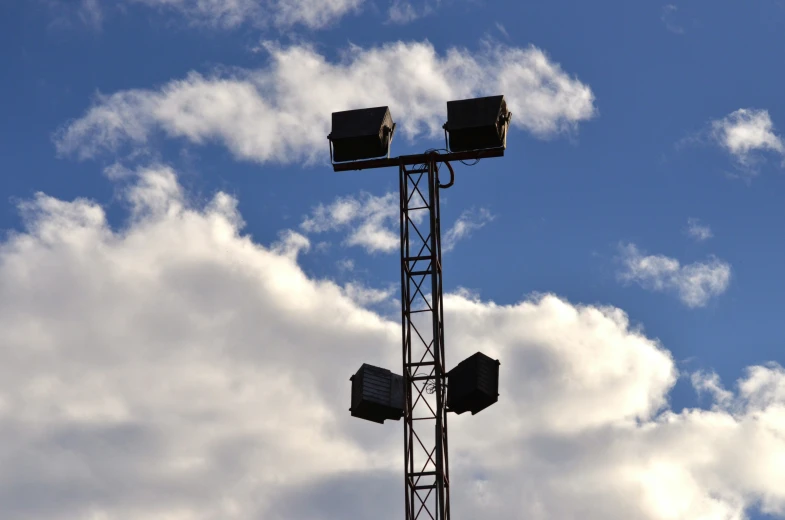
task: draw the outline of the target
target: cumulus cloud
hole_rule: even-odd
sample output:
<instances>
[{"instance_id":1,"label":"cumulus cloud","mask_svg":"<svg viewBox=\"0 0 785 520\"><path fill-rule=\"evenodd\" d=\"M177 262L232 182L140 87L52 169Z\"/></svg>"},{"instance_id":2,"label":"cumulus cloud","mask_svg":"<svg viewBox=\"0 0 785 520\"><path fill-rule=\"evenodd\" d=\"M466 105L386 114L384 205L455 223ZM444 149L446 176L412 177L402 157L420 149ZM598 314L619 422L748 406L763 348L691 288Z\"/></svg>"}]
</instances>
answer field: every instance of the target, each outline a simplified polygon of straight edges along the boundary
<instances>
[{"instance_id":1,"label":"cumulus cloud","mask_svg":"<svg viewBox=\"0 0 785 520\"><path fill-rule=\"evenodd\" d=\"M645 288L657 291L672 291L677 293L683 303L689 307L701 307L706 305L710 299L724 293L730 283L731 269L729 264L714 257L708 261L682 265L678 260L662 255L644 255L633 243L620 246L623 268L619 275L620 279L627 282L635 282Z\"/></svg>"},{"instance_id":2,"label":"cumulus cloud","mask_svg":"<svg viewBox=\"0 0 785 520\"><path fill-rule=\"evenodd\" d=\"M693 238L698 241L704 241L714 236L709 226L701 223L699 219L695 218L688 218L688 224L686 230L687 235Z\"/></svg>"},{"instance_id":3,"label":"cumulus cloud","mask_svg":"<svg viewBox=\"0 0 785 520\"><path fill-rule=\"evenodd\" d=\"M0 242L0 501L6 519L46 518L55 520L163 518L198 520L373 518L389 520L403 516L399 424L376 425L349 417L349 376L363 362L400 369L400 323L367 310L333 282L309 278L298 265L298 255L307 252L308 239L290 230L269 248L242 234L242 219L236 199L220 192L202 206L190 200L170 168L152 167L137 171L123 193L130 216L119 229L110 228L101 205L83 198L65 202L41 193L21 205L25 227ZM484 301L466 292L444 295L448 367L478 350L501 359L500 401L479 416L450 416L450 465L453 507L469 516L492 518L583 518L590 520L701 518L740 520L752 506L785 517L785 370L774 364L750 367L736 386L725 400L710 410L671 411L666 401L678 375L671 355L616 308L576 305L548 293L507 306Z\"/></svg>"},{"instance_id":4,"label":"cumulus cloud","mask_svg":"<svg viewBox=\"0 0 785 520\"><path fill-rule=\"evenodd\" d=\"M477 209L473 208L463 212L453 225L444 235L442 242L442 252L450 252L456 246L457 242L470 236L472 232L483 227L496 218L485 208L481 208Z\"/></svg>"},{"instance_id":5,"label":"cumulus cloud","mask_svg":"<svg viewBox=\"0 0 785 520\"><path fill-rule=\"evenodd\" d=\"M745 109L738 109L722 119L711 122L711 134L714 141L731 154L743 165L749 165L755 158L754 153L762 151L772 151L785 156L785 146L781 137L775 133L773 122L767 110Z\"/></svg>"},{"instance_id":6,"label":"cumulus cloud","mask_svg":"<svg viewBox=\"0 0 785 520\"><path fill-rule=\"evenodd\" d=\"M256 518L274 496L267 487L293 485L329 472L384 467L384 436L361 449L359 442L368 434L351 423L339 420L349 369L363 362L392 363L401 359L389 345L399 345L400 325L385 321L358 306L335 284L308 279L296 264L298 254L307 249L308 239L294 232L283 233L280 240L267 249L238 234L243 224L234 199L220 192L204 207L193 206L168 167L142 170L123 194L131 215L123 230L109 229L102 207L88 200L63 201L41 194L20 206L26 228L0 245L0 345L4 361L0 374L0 487L4 518ZM345 425L349 430L330 441Z\"/></svg>"},{"instance_id":7,"label":"cumulus cloud","mask_svg":"<svg viewBox=\"0 0 785 520\"><path fill-rule=\"evenodd\" d=\"M59 152L88 158L105 151L117 151L122 144L144 145L156 131L194 143L218 142L226 145L237 158L262 162L273 161L282 163L323 160L327 157L326 135L330 132L330 114L334 111L388 104L399 126L399 135L410 138L422 135L435 139L442 135L447 100L503 93L513 114L512 125L544 139L575 130L578 124L595 116L594 95L588 86L570 76L537 47L519 48L498 45L475 53L453 47L441 56L429 42L399 42L371 48L349 47L340 61L332 62L308 46L282 47L269 42L264 45L271 60L267 67L257 70L245 70L229 75L207 77L195 72L180 80L173 81L156 90L127 90L108 95L99 94L85 115L61 128L54 137Z\"/></svg>"}]
</instances>

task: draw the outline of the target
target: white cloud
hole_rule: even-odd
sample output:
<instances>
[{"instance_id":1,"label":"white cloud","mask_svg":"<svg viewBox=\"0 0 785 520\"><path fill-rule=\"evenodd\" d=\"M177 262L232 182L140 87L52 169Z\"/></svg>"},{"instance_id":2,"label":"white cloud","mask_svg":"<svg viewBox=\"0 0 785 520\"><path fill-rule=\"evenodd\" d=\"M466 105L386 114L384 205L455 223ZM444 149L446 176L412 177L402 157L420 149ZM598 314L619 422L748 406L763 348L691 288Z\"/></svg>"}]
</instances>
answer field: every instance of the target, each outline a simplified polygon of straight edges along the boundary
<instances>
[{"instance_id":1,"label":"white cloud","mask_svg":"<svg viewBox=\"0 0 785 520\"><path fill-rule=\"evenodd\" d=\"M448 231L444 234L442 246L442 251L447 252L451 251L459 241L470 236L473 231L483 227L496 218L485 208L465 210Z\"/></svg>"},{"instance_id":2,"label":"white cloud","mask_svg":"<svg viewBox=\"0 0 785 520\"><path fill-rule=\"evenodd\" d=\"M272 60L267 68L237 72L232 76L205 77L194 72L157 90L130 90L99 96L85 115L62 128L55 137L58 151L88 158L104 151L115 151L124 143L144 145L156 131L197 144L220 141L238 158L260 162L273 161L284 163L323 160L327 157L326 135L330 132L330 114L334 111L387 104L399 125L399 135L410 138L422 135L435 139L442 137L446 100L503 93L513 114L512 125L544 139L577 129L578 123L591 119L596 113L592 89L565 73L538 48L490 47L476 54L456 47L439 56L430 43L397 43L366 49L350 47L340 62L331 62L308 46L280 47L271 43L264 44Z\"/></svg>"},{"instance_id":3,"label":"white cloud","mask_svg":"<svg viewBox=\"0 0 785 520\"><path fill-rule=\"evenodd\" d=\"M339 197L329 205L320 204L313 209L310 215L303 220L300 227L305 233L319 233L329 231L349 230L344 245L363 247L368 253L383 252L388 253L398 251L400 247L400 205L399 194L390 192L382 196L375 196L363 192L357 197L351 196ZM495 218L486 208L465 210L452 226L443 233L442 252L450 252L459 241L469 237L473 231L481 228ZM410 217L416 226L423 222L427 212L423 211L411 211ZM421 206L421 201L411 202L411 206ZM427 230L421 229L423 236L427 235Z\"/></svg>"},{"instance_id":4,"label":"white cloud","mask_svg":"<svg viewBox=\"0 0 785 520\"><path fill-rule=\"evenodd\" d=\"M68 27L73 27L73 23L78 20L82 24L97 30L101 29L104 19L104 10L101 4L100 0L44 0L41 2L45 5L52 17L51 26Z\"/></svg>"},{"instance_id":5,"label":"white cloud","mask_svg":"<svg viewBox=\"0 0 785 520\"><path fill-rule=\"evenodd\" d=\"M358 304L358 305L365 306L382 302L390 299L395 291L395 288L379 289L370 288L356 282L352 282L345 285L343 289L347 297Z\"/></svg>"},{"instance_id":6,"label":"white cloud","mask_svg":"<svg viewBox=\"0 0 785 520\"><path fill-rule=\"evenodd\" d=\"M699 219L693 218L688 218L688 225L686 232L689 236L699 241L704 241L714 236L709 226L701 223Z\"/></svg>"},{"instance_id":7,"label":"white cloud","mask_svg":"<svg viewBox=\"0 0 785 520\"><path fill-rule=\"evenodd\" d=\"M278 26L291 26L299 23L312 28L320 28L328 25L349 13L358 11L364 0L278 0L275 5L277 11L275 17Z\"/></svg>"},{"instance_id":8,"label":"white cloud","mask_svg":"<svg viewBox=\"0 0 785 520\"><path fill-rule=\"evenodd\" d=\"M404 24L412 21L420 17L420 16L408 0L393 0L393 1L388 11L388 19L390 22Z\"/></svg>"},{"instance_id":9,"label":"white cloud","mask_svg":"<svg viewBox=\"0 0 785 520\"><path fill-rule=\"evenodd\" d=\"M170 168L156 167L140 171L124 192L131 215L121 230L109 229L102 207L88 200L62 201L40 194L22 206L26 227L0 244L0 497L4 519L45 518L55 520L163 518L197 520L373 518L391 520L402 516L400 423L376 425L349 417L349 376L363 361L400 370L400 321L384 319L354 302L333 282L308 278L297 264L297 253L307 248L307 239L289 231L270 249L241 234L242 220L235 200L219 192L207 206L192 205ZM576 305L546 294L510 306L449 293L444 299L448 366L479 350L501 360L500 401L476 418L468 414L450 417L450 460L453 508L469 517L610 520L688 518L739 520L756 504L772 515L785 517L785 370L774 364L750 368L725 403L708 410L687 409L677 414L667 409L667 397L678 376L671 355L616 308Z\"/></svg>"},{"instance_id":10,"label":"white cloud","mask_svg":"<svg viewBox=\"0 0 785 520\"><path fill-rule=\"evenodd\" d=\"M355 267L355 263L353 259L346 258L337 262L336 264L341 271L353 271Z\"/></svg>"},{"instance_id":11,"label":"white cloud","mask_svg":"<svg viewBox=\"0 0 785 520\"><path fill-rule=\"evenodd\" d=\"M337 198L329 207L321 204L314 208L311 215L303 220L300 227L306 233L316 233L351 228L344 244L351 246L360 246L370 253L379 252L391 252L400 249L400 235L391 228L399 222L400 203L398 194L390 192L382 196L374 196L364 192L357 198L350 196Z\"/></svg>"},{"instance_id":12,"label":"white cloud","mask_svg":"<svg viewBox=\"0 0 785 520\"><path fill-rule=\"evenodd\" d=\"M720 120L712 121L711 126L712 136L714 140L731 154L743 165L748 165L753 161L755 152L762 151L773 151L785 156L785 146L781 137L775 133L773 123L767 110L739 109Z\"/></svg>"},{"instance_id":13,"label":"white cloud","mask_svg":"<svg viewBox=\"0 0 785 520\"><path fill-rule=\"evenodd\" d=\"M229 28L234 27L250 19L259 17L269 9L271 2L252 0L126 0L127 3L144 5L165 10L175 11L185 16L193 23L201 23Z\"/></svg>"},{"instance_id":14,"label":"white cloud","mask_svg":"<svg viewBox=\"0 0 785 520\"><path fill-rule=\"evenodd\" d=\"M109 230L102 208L86 199L67 203L41 194L21 206L27 227L0 246L0 347L4 360L0 373L0 483L3 518L119 518L255 518L275 497L274 489L342 470L372 469L381 463L376 451L399 436L375 440L351 423L338 420L337 410L344 410L345 379L361 361L394 363L401 356L378 347L399 344L400 327L356 306L336 284L309 280L296 265L298 253L308 248L307 238L287 232L269 250L238 234L242 221L233 198L219 192L205 208L191 206L170 168L153 168L139 172L137 179L124 193L132 215L123 231ZM366 448L357 443L366 436Z\"/></svg>"},{"instance_id":15,"label":"white cloud","mask_svg":"<svg viewBox=\"0 0 785 520\"><path fill-rule=\"evenodd\" d=\"M433 13L435 8L430 1L422 1L420 9L415 8L409 0L392 0L388 13L388 23L405 24Z\"/></svg>"},{"instance_id":16,"label":"white cloud","mask_svg":"<svg viewBox=\"0 0 785 520\"><path fill-rule=\"evenodd\" d=\"M79 15L85 24L90 25L96 28L100 28L103 21L103 12L98 0L82 0L79 9Z\"/></svg>"},{"instance_id":17,"label":"white cloud","mask_svg":"<svg viewBox=\"0 0 785 520\"><path fill-rule=\"evenodd\" d=\"M678 260L661 255L643 255L633 243L621 246L623 269L619 274L620 279L629 282L635 282L645 288L657 291L676 291L682 302L690 307L701 307L706 305L710 299L723 293L729 285L731 276L731 266L727 263L715 258L703 263L697 262L682 266Z\"/></svg>"},{"instance_id":18,"label":"white cloud","mask_svg":"<svg viewBox=\"0 0 785 520\"><path fill-rule=\"evenodd\" d=\"M358 11L364 0L121 0L108 4L119 6L138 5L156 9L163 13L175 13L192 25L226 29L233 29L243 24L249 24L258 28L273 26L280 28L288 28L298 24L315 29L328 26L346 15ZM83 0L84 3L89 3L99 8L99 0Z\"/></svg>"},{"instance_id":19,"label":"white cloud","mask_svg":"<svg viewBox=\"0 0 785 520\"><path fill-rule=\"evenodd\" d=\"M677 34L684 34L685 30L680 25L676 24L673 20L675 13L679 10L677 6L672 4L668 4L663 7L662 12L661 19L665 25L666 29L670 32Z\"/></svg>"},{"instance_id":20,"label":"white cloud","mask_svg":"<svg viewBox=\"0 0 785 520\"><path fill-rule=\"evenodd\" d=\"M721 406L725 406L729 405L734 397L733 393L723 388L720 382L719 376L714 372L699 371L692 374L690 379L693 386L699 394L708 393L712 398L714 402Z\"/></svg>"}]
</instances>

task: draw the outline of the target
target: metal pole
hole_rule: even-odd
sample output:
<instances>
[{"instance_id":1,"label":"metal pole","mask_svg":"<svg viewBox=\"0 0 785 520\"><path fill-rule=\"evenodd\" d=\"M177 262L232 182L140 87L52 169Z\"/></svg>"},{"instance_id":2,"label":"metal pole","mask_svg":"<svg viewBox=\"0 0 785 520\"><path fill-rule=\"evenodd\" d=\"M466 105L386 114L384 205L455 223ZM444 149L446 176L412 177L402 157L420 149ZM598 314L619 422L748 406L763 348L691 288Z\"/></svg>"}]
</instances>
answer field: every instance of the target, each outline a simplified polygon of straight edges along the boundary
<instances>
[{"instance_id":1,"label":"metal pole","mask_svg":"<svg viewBox=\"0 0 785 520\"><path fill-rule=\"evenodd\" d=\"M431 244L430 248L433 256L433 262L431 274L432 300L433 304L432 319L432 331L435 368L436 420L435 431L436 465L436 482L438 490L437 496L439 508L437 519L444 518L445 504L444 484L445 486L444 471L443 426L446 421L444 414L444 403L442 397L446 372L443 362L443 344L440 309L441 299L441 259L439 254L440 246L438 205L439 193L438 195L439 186L436 163L432 159L428 163L429 186L430 226L431 231L430 238Z\"/></svg>"},{"instance_id":2,"label":"metal pole","mask_svg":"<svg viewBox=\"0 0 785 520\"><path fill-rule=\"evenodd\" d=\"M433 520L449 520L449 485L446 434L446 373L444 361L441 250L440 240L438 158L429 154L425 163L408 169L402 160L399 166L400 175L402 311L403 374L406 393L404 416L405 482L406 488L406 520L418 520L425 513ZM431 326L417 325L414 318L430 312ZM427 219L417 219L417 212L428 211ZM418 375L418 370L431 368L427 375ZM435 403L430 402L426 395L435 393ZM434 421L432 429L427 427L427 421ZM422 221L427 222L428 229L427 236ZM430 291L424 286L426 281L430 282ZM433 435L433 443L428 439Z\"/></svg>"},{"instance_id":3,"label":"metal pole","mask_svg":"<svg viewBox=\"0 0 785 520\"><path fill-rule=\"evenodd\" d=\"M405 260L409 255L407 212L408 176L405 168L402 163L399 168L400 224L401 252L401 291L402 313L402 352L404 387L404 457L405 479L405 503L406 519L411 520L413 517L411 513L414 498L409 479L408 470L413 464L410 451L411 439L411 421L412 395L410 387L411 383L411 377L406 368L411 362L410 339L407 323L407 312L409 299L408 280L406 273L407 264Z\"/></svg>"}]
</instances>

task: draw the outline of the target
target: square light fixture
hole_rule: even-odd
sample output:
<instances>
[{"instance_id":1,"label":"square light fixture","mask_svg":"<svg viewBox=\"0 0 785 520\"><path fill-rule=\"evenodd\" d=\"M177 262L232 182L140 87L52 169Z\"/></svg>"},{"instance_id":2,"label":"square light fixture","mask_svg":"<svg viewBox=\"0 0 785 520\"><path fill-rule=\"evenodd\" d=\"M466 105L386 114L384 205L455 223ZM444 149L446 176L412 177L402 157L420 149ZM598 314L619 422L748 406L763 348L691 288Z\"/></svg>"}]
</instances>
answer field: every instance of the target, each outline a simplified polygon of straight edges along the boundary
<instances>
[{"instance_id":1,"label":"square light fixture","mask_svg":"<svg viewBox=\"0 0 785 520\"><path fill-rule=\"evenodd\" d=\"M459 152L499 148L506 148L506 137L511 115L507 108L503 95L452 101L447 102L448 121L444 126L445 131L449 134L449 149L453 152Z\"/></svg>"},{"instance_id":2,"label":"square light fixture","mask_svg":"<svg viewBox=\"0 0 785 520\"><path fill-rule=\"evenodd\" d=\"M447 374L448 380L447 403L448 410L459 415L469 410L473 415L498 401L499 361L478 352L457 365Z\"/></svg>"},{"instance_id":3,"label":"square light fixture","mask_svg":"<svg viewBox=\"0 0 785 520\"><path fill-rule=\"evenodd\" d=\"M388 106L352 110L332 113L332 130L329 137L331 149L331 159L335 162L343 162L388 156L395 127Z\"/></svg>"},{"instance_id":4,"label":"square light fixture","mask_svg":"<svg viewBox=\"0 0 785 520\"><path fill-rule=\"evenodd\" d=\"M404 385L402 376L394 374L389 370L369 365L364 363L356 374L351 377L352 384L350 413L353 416L382 424L386 419L395 420L400 420L404 413Z\"/></svg>"}]
</instances>

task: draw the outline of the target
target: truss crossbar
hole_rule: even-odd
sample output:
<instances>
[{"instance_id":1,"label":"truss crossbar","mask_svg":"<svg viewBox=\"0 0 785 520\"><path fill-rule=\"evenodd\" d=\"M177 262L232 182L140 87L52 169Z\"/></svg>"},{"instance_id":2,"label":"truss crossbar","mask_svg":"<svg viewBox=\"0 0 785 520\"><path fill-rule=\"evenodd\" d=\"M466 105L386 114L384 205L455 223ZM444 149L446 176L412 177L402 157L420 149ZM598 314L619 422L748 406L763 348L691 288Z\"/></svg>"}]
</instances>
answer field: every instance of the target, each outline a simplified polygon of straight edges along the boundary
<instances>
[{"instance_id":1,"label":"truss crossbar","mask_svg":"<svg viewBox=\"0 0 785 520\"><path fill-rule=\"evenodd\" d=\"M404 420L405 494L406 520L416 520L428 518L435 520L449 520L449 472L447 442L446 377L444 350L438 166L434 157L430 154L423 165L400 161L400 203L403 370L406 391ZM429 367L429 371L417 373L423 367Z\"/></svg>"}]
</instances>

